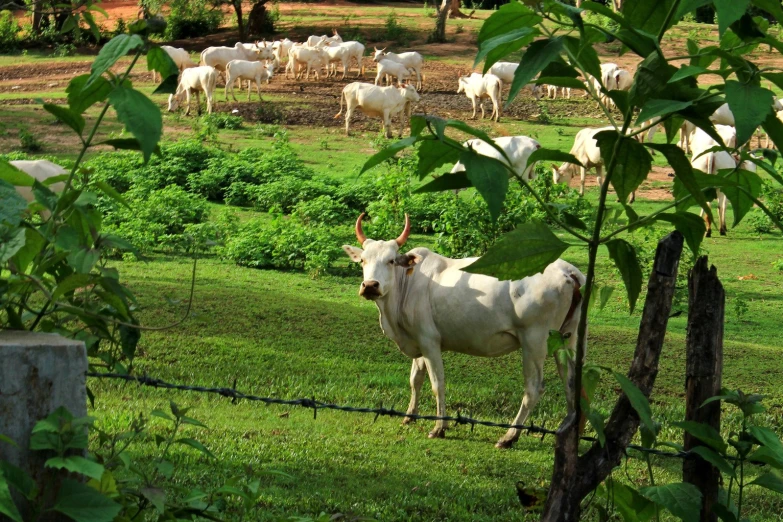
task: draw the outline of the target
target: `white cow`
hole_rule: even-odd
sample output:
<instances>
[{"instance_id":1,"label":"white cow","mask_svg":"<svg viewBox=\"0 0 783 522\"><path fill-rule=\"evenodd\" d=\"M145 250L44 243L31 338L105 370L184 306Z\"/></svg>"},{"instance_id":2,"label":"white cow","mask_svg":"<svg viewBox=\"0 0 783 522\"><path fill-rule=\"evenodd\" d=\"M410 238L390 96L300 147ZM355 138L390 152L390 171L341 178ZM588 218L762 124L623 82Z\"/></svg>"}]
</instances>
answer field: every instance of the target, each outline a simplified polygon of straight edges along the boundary
<instances>
[{"instance_id":1,"label":"white cow","mask_svg":"<svg viewBox=\"0 0 783 522\"><path fill-rule=\"evenodd\" d=\"M494 116L495 122L499 121L500 111L502 100L502 95L503 83L501 79L492 74L481 75L480 73L473 73L469 76L463 76L458 79L458 88L457 93L465 93L472 103L473 109L472 119L476 118L476 102L479 101L483 119L485 115L483 104L483 98L490 98L493 105L493 110L491 116L492 120Z\"/></svg>"},{"instance_id":2,"label":"white cow","mask_svg":"<svg viewBox=\"0 0 783 522\"><path fill-rule=\"evenodd\" d=\"M693 168L700 170L707 174L717 174L720 169L733 169L737 165L735 159L726 151L707 152L691 160ZM719 224L719 229L720 235L726 235L727 231L725 216L727 203L727 197L718 189L716 189L718 200ZM704 217L706 225L706 236L711 237L711 231L712 223L708 215L707 216L702 209L701 213Z\"/></svg>"},{"instance_id":3,"label":"white cow","mask_svg":"<svg viewBox=\"0 0 783 522\"><path fill-rule=\"evenodd\" d=\"M212 114L214 93L217 84L218 72L214 67L208 66L198 66L200 67L190 68L182 72L177 89L175 94L170 95L168 101L168 110L171 112L177 110L184 96L186 99L187 109L185 114L188 115L190 110L190 100L191 94L195 94L197 104L198 114L201 114L199 94L200 90L204 92L207 100L207 112Z\"/></svg>"},{"instance_id":4,"label":"white cow","mask_svg":"<svg viewBox=\"0 0 783 522\"><path fill-rule=\"evenodd\" d=\"M581 167L577 165L566 162L559 167L553 165L553 179L555 183L569 183L571 179L578 171L580 175L580 195L584 196L586 170L591 169L595 169L598 185L601 186L603 182L602 174L603 162L598 145L595 139L595 135L603 131L610 130L616 130L611 126L599 128L586 128L579 131L576 136L570 152L582 165ZM630 196L629 204L635 202L635 191Z\"/></svg>"},{"instance_id":5,"label":"white cow","mask_svg":"<svg viewBox=\"0 0 783 522\"><path fill-rule=\"evenodd\" d=\"M510 85L513 82L514 76L519 64L517 63L499 61L492 65L487 72L488 74L492 74L500 78L504 84ZM530 82L527 86L530 88L532 93L536 100L540 100L542 87Z\"/></svg>"},{"instance_id":6,"label":"white cow","mask_svg":"<svg viewBox=\"0 0 783 522\"><path fill-rule=\"evenodd\" d=\"M278 63L282 63L283 59L288 57L288 52L294 44L292 40L285 38L284 40L273 42L273 51L274 55L277 59Z\"/></svg>"},{"instance_id":7,"label":"white cow","mask_svg":"<svg viewBox=\"0 0 783 522\"><path fill-rule=\"evenodd\" d=\"M507 136L503 137L494 138L495 143L504 150L510 161L510 165L513 171L519 176L526 180L530 179L531 175L534 171L535 164L528 165L528 159L533 152L542 146L535 140L526 136ZM469 146L479 154L497 159L503 163L509 165L500 153L492 146L480 139L475 138L462 143L466 146ZM464 166L461 162L457 162L452 169L451 173L461 172L466 170Z\"/></svg>"},{"instance_id":8,"label":"white cow","mask_svg":"<svg viewBox=\"0 0 783 522\"><path fill-rule=\"evenodd\" d=\"M197 65L191 60L190 55L185 49L172 47L167 45L162 45L161 49L169 55L181 73L186 68L196 67ZM161 81L160 75L157 71L153 70L152 75L152 82ZM157 74L158 80L156 80L156 72Z\"/></svg>"},{"instance_id":9,"label":"white cow","mask_svg":"<svg viewBox=\"0 0 783 522\"><path fill-rule=\"evenodd\" d=\"M349 131L350 120L355 109L359 108L367 116L382 117L386 138L392 138L391 123L391 118L399 113L400 127L400 137L402 134L405 117L410 117L412 104L419 101L420 97L412 85L402 85L398 87L390 86L382 87L360 82L354 82L347 85L342 92L340 102L340 110L334 118L338 118L342 112L344 100L346 105L345 126L346 136Z\"/></svg>"},{"instance_id":10,"label":"white cow","mask_svg":"<svg viewBox=\"0 0 783 522\"><path fill-rule=\"evenodd\" d=\"M629 91L633 84L633 77L630 72L626 70L618 68L614 75L614 79L617 89L625 91Z\"/></svg>"},{"instance_id":11,"label":"white cow","mask_svg":"<svg viewBox=\"0 0 783 522\"><path fill-rule=\"evenodd\" d=\"M568 346L575 351L581 304L580 287L585 284L585 277L577 268L562 260L555 261L541 273L515 281L500 281L494 277L462 271L478 258L450 259L420 247L400 255L399 248L406 242L410 232L410 221L407 215L405 229L399 237L390 241L367 239L361 227L362 214L357 221L355 231L361 248L344 244L343 249L352 261L363 264L363 280L358 294L375 303L379 311L382 330L413 362L410 376L411 398L407 411L411 415L417 414L422 383L428 373L436 400L437 416L446 416L444 370L442 353L448 351L483 357L497 357L522 349L525 393L519 410L512 424L523 424L537 403L544 388L543 368L547 355L547 340L552 329L569 335ZM500 448L510 447L520 436L520 430L511 428L495 445ZM447 423L439 419L428 437L444 437ZM573 390L568 387L569 409L573 403ZM573 372L573 360L566 370L570 379Z\"/></svg>"},{"instance_id":12,"label":"white cow","mask_svg":"<svg viewBox=\"0 0 783 522\"><path fill-rule=\"evenodd\" d=\"M404 64L390 60L382 59L377 64L377 72L374 84L377 86L381 78L385 77L387 85L391 85L391 81L390 77L396 77L398 84L411 77L413 73L412 70L408 69Z\"/></svg>"},{"instance_id":13,"label":"white cow","mask_svg":"<svg viewBox=\"0 0 783 522\"><path fill-rule=\"evenodd\" d=\"M238 60L233 60L227 64L227 78L224 93L226 101L228 101L228 92L230 87L233 100L237 101L234 92L234 84L235 80L240 80L241 87L241 80L248 80L248 92L247 97L249 102L250 98L251 81L256 84L259 99L261 100L260 89L261 80L268 82L272 77L275 70L274 64L265 65L261 62Z\"/></svg>"},{"instance_id":14,"label":"white cow","mask_svg":"<svg viewBox=\"0 0 783 522\"><path fill-rule=\"evenodd\" d=\"M293 46L289 52L289 65L292 71L296 71L297 66L299 70L294 79L298 79L306 68L306 74L305 79L309 79L310 71L314 71L316 79L320 80L319 72L321 68L328 68L328 57L324 48L316 48L304 46L299 47ZM288 68L285 74L287 78Z\"/></svg>"},{"instance_id":15,"label":"white cow","mask_svg":"<svg viewBox=\"0 0 783 522\"><path fill-rule=\"evenodd\" d=\"M42 183L49 179L54 177L68 174L68 171L59 165L47 160L16 160L8 162L13 166L29 175ZM29 203L33 202L35 198L31 187L27 186L16 186L16 191ZM65 183L61 181L48 185L48 188L54 192L59 193L63 191L65 187ZM42 210L41 215L45 220L52 214L47 210Z\"/></svg>"},{"instance_id":16,"label":"white cow","mask_svg":"<svg viewBox=\"0 0 783 522\"><path fill-rule=\"evenodd\" d=\"M719 143L698 127L692 126L693 129L689 137L690 147L693 157L699 156L704 151L711 148L719 146ZM736 148L736 129L732 126L717 124L714 126L717 133L721 138L727 147L732 148Z\"/></svg>"},{"instance_id":17,"label":"white cow","mask_svg":"<svg viewBox=\"0 0 783 522\"><path fill-rule=\"evenodd\" d=\"M224 72L228 63L233 60L258 61L264 59L274 59L271 49L264 47L263 52L257 47L254 49L245 47L241 42L237 42L234 47L209 47L201 52L199 66L211 66L220 72Z\"/></svg>"},{"instance_id":18,"label":"white cow","mask_svg":"<svg viewBox=\"0 0 783 522\"><path fill-rule=\"evenodd\" d=\"M311 47L315 47L319 45L328 45L331 43L339 43L343 41L341 37L333 27L333 36L329 37L325 35L319 36L313 35L307 38L306 44Z\"/></svg>"},{"instance_id":19,"label":"white cow","mask_svg":"<svg viewBox=\"0 0 783 522\"><path fill-rule=\"evenodd\" d=\"M401 63L416 73L417 80L416 89L422 89L422 76L421 71L423 64L423 57L417 52L407 52L401 53L385 52L385 48L380 50L374 47L375 53L373 59L376 63L383 59L391 60Z\"/></svg>"},{"instance_id":20,"label":"white cow","mask_svg":"<svg viewBox=\"0 0 783 522\"><path fill-rule=\"evenodd\" d=\"M338 43L333 46L324 47L324 50L333 69L329 72L328 76L336 76L336 63L341 63L343 68L343 74L341 79L344 79L352 60L356 59L358 64L357 79L362 71L362 60L365 47L359 42L351 41L347 42Z\"/></svg>"}]
</instances>

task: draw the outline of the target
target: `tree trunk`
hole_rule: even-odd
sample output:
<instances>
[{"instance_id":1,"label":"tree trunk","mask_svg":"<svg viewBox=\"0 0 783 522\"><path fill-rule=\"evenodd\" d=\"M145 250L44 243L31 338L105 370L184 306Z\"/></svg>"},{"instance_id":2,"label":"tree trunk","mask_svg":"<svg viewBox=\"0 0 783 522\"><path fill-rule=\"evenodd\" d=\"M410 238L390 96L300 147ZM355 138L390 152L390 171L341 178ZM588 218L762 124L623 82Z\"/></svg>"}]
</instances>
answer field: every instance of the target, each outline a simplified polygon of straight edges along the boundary
<instances>
[{"instance_id":1,"label":"tree trunk","mask_svg":"<svg viewBox=\"0 0 783 522\"><path fill-rule=\"evenodd\" d=\"M246 41L248 34L246 30L243 18L242 5L242 0L233 0L233 5L236 14L238 27L239 37L240 41Z\"/></svg>"},{"instance_id":2,"label":"tree trunk","mask_svg":"<svg viewBox=\"0 0 783 522\"><path fill-rule=\"evenodd\" d=\"M450 0L449 15L452 18L469 18L471 15L466 15L460 11L461 4L461 0Z\"/></svg>"},{"instance_id":3,"label":"tree trunk","mask_svg":"<svg viewBox=\"0 0 783 522\"><path fill-rule=\"evenodd\" d=\"M626 396L622 395L618 400L605 427L606 444L602 448L597 441L583 456L578 456L575 433L579 426L574 415L569 415L559 429L556 437L555 460L551 484L541 521L552 522L570 522L579 519L581 501L599 485L620 462L629 443L639 426L639 417ZM646 397L650 396L658 370L658 362L662 348L672 304L679 262L683 244L683 235L676 231L668 235L659 242L650 279L638 336L636 349L628 377Z\"/></svg>"},{"instance_id":4,"label":"tree trunk","mask_svg":"<svg viewBox=\"0 0 783 522\"><path fill-rule=\"evenodd\" d=\"M34 0L33 4L32 27L32 32L36 35L40 35L43 28L42 26L43 12L42 14L43 6L43 0Z\"/></svg>"},{"instance_id":5,"label":"tree trunk","mask_svg":"<svg viewBox=\"0 0 783 522\"><path fill-rule=\"evenodd\" d=\"M248 35L255 37L270 34L274 32L274 26L268 15L268 13L265 7L266 0L261 0L254 4L248 17L247 28Z\"/></svg>"},{"instance_id":6,"label":"tree trunk","mask_svg":"<svg viewBox=\"0 0 783 522\"><path fill-rule=\"evenodd\" d=\"M436 43L446 43L446 38L445 34L446 28L446 21L450 13L449 5L448 4L449 0L443 0L437 11L435 29L432 35L432 41Z\"/></svg>"},{"instance_id":7,"label":"tree trunk","mask_svg":"<svg viewBox=\"0 0 783 522\"><path fill-rule=\"evenodd\" d=\"M724 290L719 280L714 266L708 269L708 258L704 256L698 259L688 278L689 300L686 348L686 420L706 424L720 432L720 401L715 401L702 407L704 400L719 394L721 389L722 351L725 296ZM695 485L702 493L702 505L700 522L717 522L717 515L713 510L718 501L720 473L714 466L700 458L683 460L683 481ZM685 432L684 447L686 451L703 444L697 439Z\"/></svg>"}]
</instances>

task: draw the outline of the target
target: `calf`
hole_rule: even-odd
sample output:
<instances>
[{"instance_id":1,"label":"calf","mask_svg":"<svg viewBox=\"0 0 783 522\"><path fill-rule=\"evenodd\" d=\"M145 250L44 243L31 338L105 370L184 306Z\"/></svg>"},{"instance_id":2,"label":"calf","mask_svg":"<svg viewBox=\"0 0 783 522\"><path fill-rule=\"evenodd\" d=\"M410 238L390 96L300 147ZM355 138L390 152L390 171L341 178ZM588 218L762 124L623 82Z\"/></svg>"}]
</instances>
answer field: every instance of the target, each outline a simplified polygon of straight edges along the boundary
<instances>
[{"instance_id":1,"label":"calf","mask_svg":"<svg viewBox=\"0 0 783 522\"><path fill-rule=\"evenodd\" d=\"M421 90L422 86L422 76L421 71L423 64L423 57L417 52L408 52L400 53L386 52L385 48L380 50L374 47L375 51L373 61L378 62L383 59L385 59L401 63L407 68L413 70L416 74L417 81L416 88Z\"/></svg>"},{"instance_id":2,"label":"calf","mask_svg":"<svg viewBox=\"0 0 783 522\"><path fill-rule=\"evenodd\" d=\"M207 100L207 112L212 114L213 108L213 99L218 77L218 72L214 67L208 66L198 66L200 67L190 68L182 72L176 92L170 95L168 101L168 110L173 113L179 106L184 96L187 101L187 109L185 114L188 115L190 110L190 100L191 94L195 94L197 104L198 114L201 114L199 94L200 90L204 92Z\"/></svg>"},{"instance_id":3,"label":"calf","mask_svg":"<svg viewBox=\"0 0 783 522\"><path fill-rule=\"evenodd\" d=\"M391 139L391 118L399 113L400 125L400 136L402 135L405 116L410 117L412 104L419 101L420 97L412 85L406 85L381 87L361 82L354 82L349 84L343 89L340 101L340 110L334 118L338 118L341 114L343 109L343 101L346 105L345 130L347 136L349 132L350 120L355 109L359 108L367 116L381 117L386 137Z\"/></svg>"},{"instance_id":4,"label":"calf","mask_svg":"<svg viewBox=\"0 0 783 522\"><path fill-rule=\"evenodd\" d=\"M319 72L321 68L328 68L328 57L325 50L321 48L313 48L304 46L300 47L293 46L289 52L289 64L294 72L298 66L300 71L296 73L295 80L299 78L306 67L306 74L305 79L309 79L310 71L314 70L316 79L320 80Z\"/></svg>"},{"instance_id":5,"label":"calf","mask_svg":"<svg viewBox=\"0 0 783 522\"><path fill-rule=\"evenodd\" d=\"M476 114L476 101L479 100L483 119L485 115L483 104L483 98L490 98L493 105L493 110L491 116L492 120L494 115L495 122L499 121L503 84L501 79L492 74L482 75L478 73L473 73L469 76L459 77L457 94L464 92L471 101L473 106L473 113L471 118L475 120Z\"/></svg>"},{"instance_id":6,"label":"calf","mask_svg":"<svg viewBox=\"0 0 783 522\"><path fill-rule=\"evenodd\" d=\"M161 49L169 55L181 73L186 68L196 67L197 65L191 60L190 55L185 49L172 47L167 45L162 45ZM156 71L153 69L152 76L152 81L154 82L162 80L157 72L158 80L156 80Z\"/></svg>"},{"instance_id":7,"label":"calf","mask_svg":"<svg viewBox=\"0 0 783 522\"><path fill-rule=\"evenodd\" d=\"M386 84L391 85L390 77L396 77L399 84L404 80L410 78L412 71L410 70L401 63L384 59L377 62L377 72L374 84L378 85L379 81L382 77L386 77Z\"/></svg>"},{"instance_id":8,"label":"calf","mask_svg":"<svg viewBox=\"0 0 783 522\"><path fill-rule=\"evenodd\" d=\"M275 68L273 64L264 65L260 62L254 62L239 60L233 60L227 64L227 79L224 93L226 101L228 101L228 92L230 88L233 100L237 101L234 92L234 84L235 80L240 80L240 89L241 87L241 80L247 80L248 84L247 96L248 102L250 99L251 81L255 82L259 99L261 101L260 88L261 81L265 81L269 82L273 75Z\"/></svg>"}]
</instances>

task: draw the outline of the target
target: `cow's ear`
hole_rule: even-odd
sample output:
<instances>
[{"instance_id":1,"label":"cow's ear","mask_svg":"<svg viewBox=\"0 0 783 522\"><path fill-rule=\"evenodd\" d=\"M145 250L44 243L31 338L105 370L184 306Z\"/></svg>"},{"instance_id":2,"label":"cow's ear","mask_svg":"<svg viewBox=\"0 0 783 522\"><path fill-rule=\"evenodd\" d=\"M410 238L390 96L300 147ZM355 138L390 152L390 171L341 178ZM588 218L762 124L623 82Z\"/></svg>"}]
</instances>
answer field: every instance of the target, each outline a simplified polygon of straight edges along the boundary
<instances>
[{"instance_id":1,"label":"cow's ear","mask_svg":"<svg viewBox=\"0 0 783 522\"><path fill-rule=\"evenodd\" d=\"M415 265L421 262L422 257L418 255L410 253L398 255L395 260L395 265L406 268L411 268Z\"/></svg>"},{"instance_id":2,"label":"cow's ear","mask_svg":"<svg viewBox=\"0 0 783 522\"><path fill-rule=\"evenodd\" d=\"M342 247L350 259L354 262L361 262L361 258L363 251L361 248L356 247L349 245L343 245Z\"/></svg>"}]
</instances>

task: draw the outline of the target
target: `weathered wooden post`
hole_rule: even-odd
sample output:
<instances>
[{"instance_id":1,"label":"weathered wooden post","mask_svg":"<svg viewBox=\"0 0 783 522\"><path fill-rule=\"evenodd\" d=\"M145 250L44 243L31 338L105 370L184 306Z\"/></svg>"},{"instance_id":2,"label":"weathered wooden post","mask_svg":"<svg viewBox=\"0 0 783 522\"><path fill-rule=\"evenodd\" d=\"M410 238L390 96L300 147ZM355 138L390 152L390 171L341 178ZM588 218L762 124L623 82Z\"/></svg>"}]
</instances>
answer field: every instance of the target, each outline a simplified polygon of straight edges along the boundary
<instances>
[{"instance_id":1,"label":"weathered wooden post","mask_svg":"<svg viewBox=\"0 0 783 522\"><path fill-rule=\"evenodd\" d=\"M689 302L686 344L686 420L706 424L720 431L720 400L701 406L706 399L719 394L721 386L725 293L714 266L708 269L708 258L704 256L698 259L688 278ZM683 460L683 480L696 486L702 494L701 522L717 522L717 515L712 507L717 503L720 474L719 470L701 458L696 457ZM703 444L686 431L684 439L684 446L686 451Z\"/></svg>"},{"instance_id":2,"label":"weathered wooden post","mask_svg":"<svg viewBox=\"0 0 783 522\"><path fill-rule=\"evenodd\" d=\"M40 491L44 490L43 485L44 480L52 481L52 474L44 474L44 463L51 455L41 452L29 451L31 433L35 424L61 406L66 408L76 417L86 416L87 401L85 381L88 364L84 342L68 339L56 334L20 331L0 331L0 338L0 420L0 433L13 440L17 447L0 441L0 460L5 460L27 472L36 482Z\"/></svg>"}]
</instances>

